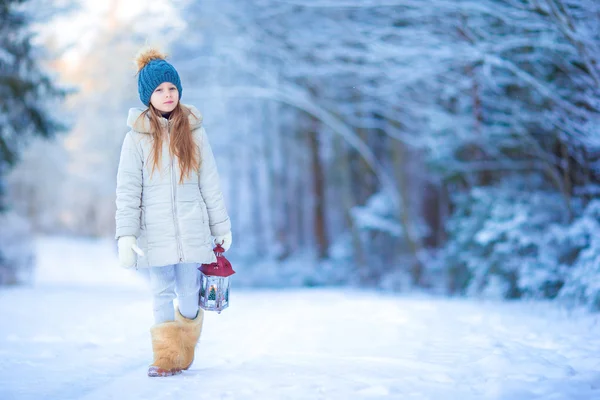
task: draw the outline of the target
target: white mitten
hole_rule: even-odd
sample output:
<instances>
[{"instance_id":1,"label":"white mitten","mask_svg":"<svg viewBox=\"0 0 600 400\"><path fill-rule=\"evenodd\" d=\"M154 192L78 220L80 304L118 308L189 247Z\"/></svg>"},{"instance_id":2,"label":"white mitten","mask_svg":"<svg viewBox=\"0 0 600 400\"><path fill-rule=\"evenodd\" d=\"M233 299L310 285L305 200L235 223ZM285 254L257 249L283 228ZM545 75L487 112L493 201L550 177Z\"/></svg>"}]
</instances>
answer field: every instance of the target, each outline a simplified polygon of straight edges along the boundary
<instances>
[{"instance_id":1,"label":"white mitten","mask_svg":"<svg viewBox=\"0 0 600 400\"><path fill-rule=\"evenodd\" d=\"M123 236L118 239L118 250L119 260L121 267L127 268L131 268L135 266L136 262L136 255L133 248L136 244L136 236Z\"/></svg>"},{"instance_id":2,"label":"white mitten","mask_svg":"<svg viewBox=\"0 0 600 400\"><path fill-rule=\"evenodd\" d=\"M230 248L232 241L232 235L230 231L226 234L221 236L215 236L214 241L215 245L220 244L222 248L226 251Z\"/></svg>"}]
</instances>

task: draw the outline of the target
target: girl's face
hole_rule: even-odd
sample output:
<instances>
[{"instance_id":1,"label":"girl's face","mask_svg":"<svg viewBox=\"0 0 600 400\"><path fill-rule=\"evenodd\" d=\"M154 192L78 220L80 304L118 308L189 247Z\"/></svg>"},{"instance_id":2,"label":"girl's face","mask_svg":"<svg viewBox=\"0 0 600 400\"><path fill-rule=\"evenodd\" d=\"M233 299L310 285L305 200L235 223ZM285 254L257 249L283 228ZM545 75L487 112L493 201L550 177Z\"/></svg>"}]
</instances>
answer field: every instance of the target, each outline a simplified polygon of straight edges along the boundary
<instances>
[{"instance_id":1,"label":"girl's face","mask_svg":"<svg viewBox=\"0 0 600 400\"><path fill-rule=\"evenodd\" d=\"M169 82L162 82L154 91L151 96L150 102L155 108L161 112L170 112L174 110L178 103L179 99L179 93L177 87L173 84Z\"/></svg>"}]
</instances>

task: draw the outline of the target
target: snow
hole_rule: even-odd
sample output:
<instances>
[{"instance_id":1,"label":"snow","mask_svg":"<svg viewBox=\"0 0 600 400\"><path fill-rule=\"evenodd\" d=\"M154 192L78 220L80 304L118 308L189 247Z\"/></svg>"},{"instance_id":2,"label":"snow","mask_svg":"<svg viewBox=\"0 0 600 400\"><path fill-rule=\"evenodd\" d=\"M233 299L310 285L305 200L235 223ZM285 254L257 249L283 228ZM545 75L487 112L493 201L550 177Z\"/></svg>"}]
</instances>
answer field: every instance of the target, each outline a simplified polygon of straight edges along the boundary
<instances>
[{"instance_id":1,"label":"snow","mask_svg":"<svg viewBox=\"0 0 600 400\"><path fill-rule=\"evenodd\" d=\"M500 302L437 298L420 295L402 295L352 289L236 289L234 276L231 307L219 315L210 312L207 316L195 363L190 370L171 378L147 378L146 373L151 356L148 328L152 322L151 303L144 278L133 271L118 269L113 241L108 239L91 240L44 236L36 241L39 265L36 282L30 287L5 287L0 290L0 399L83 399L87 400L132 399L420 399L468 400L473 399L545 399L586 400L600 398L599 316L576 309L569 311L549 302ZM243 264L234 266L239 276L244 274Z\"/></svg>"}]
</instances>

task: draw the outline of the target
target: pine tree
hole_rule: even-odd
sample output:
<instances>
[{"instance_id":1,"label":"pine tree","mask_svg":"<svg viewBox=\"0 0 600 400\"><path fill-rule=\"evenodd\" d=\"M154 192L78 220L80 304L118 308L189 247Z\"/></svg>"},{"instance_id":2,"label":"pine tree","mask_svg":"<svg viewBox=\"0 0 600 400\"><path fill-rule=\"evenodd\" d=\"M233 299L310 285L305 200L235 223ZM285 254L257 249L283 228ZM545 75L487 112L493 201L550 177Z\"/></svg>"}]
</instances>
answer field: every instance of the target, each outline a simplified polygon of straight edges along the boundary
<instances>
[{"instance_id":1,"label":"pine tree","mask_svg":"<svg viewBox=\"0 0 600 400\"><path fill-rule=\"evenodd\" d=\"M31 21L24 5L28 0L0 0L0 7L0 195L0 211L6 208L3 199L4 178L10 167L14 166L29 138L36 136L47 138L51 137L63 127L52 119L48 111L51 101L60 98L66 93L55 86L51 79L42 70L39 64L39 49L32 44L33 35L29 28Z\"/></svg>"}]
</instances>

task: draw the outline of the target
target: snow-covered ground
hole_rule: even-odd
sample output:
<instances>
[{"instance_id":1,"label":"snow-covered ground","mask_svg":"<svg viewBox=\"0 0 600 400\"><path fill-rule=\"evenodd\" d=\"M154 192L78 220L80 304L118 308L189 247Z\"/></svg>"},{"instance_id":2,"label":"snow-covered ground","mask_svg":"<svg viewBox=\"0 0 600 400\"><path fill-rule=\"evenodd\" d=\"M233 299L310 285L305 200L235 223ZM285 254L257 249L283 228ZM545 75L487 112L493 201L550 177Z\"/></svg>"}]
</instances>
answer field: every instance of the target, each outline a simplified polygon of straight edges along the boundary
<instances>
[{"instance_id":1,"label":"snow-covered ground","mask_svg":"<svg viewBox=\"0 0 600 400\"><path fill-rule=\"evenodd\" d=\"M502 399L587 400L600 399L600 329L598 316L562 310L549 303L497 303L396 295L340 289L270 290L232 290L232 306L220 315L208 314L194 366L179 376L164 378L148 378L145 373L152 357L148 329L152 322L151 305L143 277L117 267L113 240L95 241L59 238L38 239L39 271L33 287L0 288L0 399L114 400L155 399L433 399L437 400ZM238 274L244 274L243 265L237 265Z\"/></svg>"}]
</instances>

